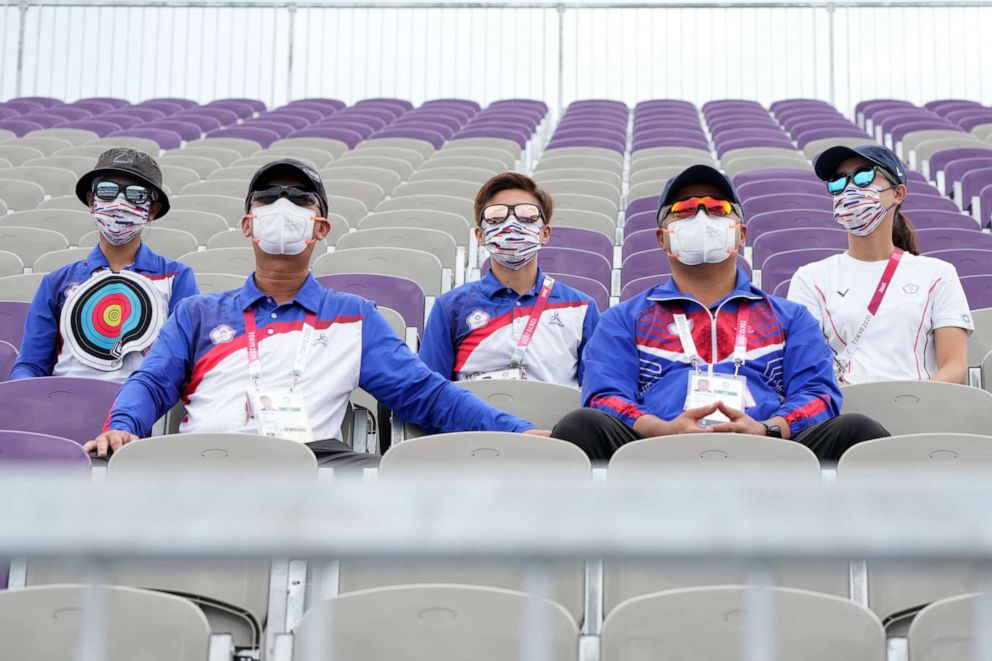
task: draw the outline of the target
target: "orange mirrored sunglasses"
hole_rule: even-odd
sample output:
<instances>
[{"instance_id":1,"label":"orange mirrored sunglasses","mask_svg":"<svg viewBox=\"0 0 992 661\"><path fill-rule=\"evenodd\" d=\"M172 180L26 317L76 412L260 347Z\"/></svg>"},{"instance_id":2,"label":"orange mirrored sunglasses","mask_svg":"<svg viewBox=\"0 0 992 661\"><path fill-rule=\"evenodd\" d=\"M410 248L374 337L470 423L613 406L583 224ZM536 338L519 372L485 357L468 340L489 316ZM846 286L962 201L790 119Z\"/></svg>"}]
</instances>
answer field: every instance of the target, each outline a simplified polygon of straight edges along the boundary
<instances>
[{"instance_id":1,"label":"orange mirrored sunglasses","mask_svg":"<svg viewBox=\"0 0 992 661\"><path fill-rule=\"evenodd\" d=\"M673 203L667 208L663 210L660 220L670 215L682 219L693 217L701 206L708 215L718 217L730 215L735 209L735 205L729 201L709 196L695 196L683 200L679 200Z\"/></svg>"}]
</instances>

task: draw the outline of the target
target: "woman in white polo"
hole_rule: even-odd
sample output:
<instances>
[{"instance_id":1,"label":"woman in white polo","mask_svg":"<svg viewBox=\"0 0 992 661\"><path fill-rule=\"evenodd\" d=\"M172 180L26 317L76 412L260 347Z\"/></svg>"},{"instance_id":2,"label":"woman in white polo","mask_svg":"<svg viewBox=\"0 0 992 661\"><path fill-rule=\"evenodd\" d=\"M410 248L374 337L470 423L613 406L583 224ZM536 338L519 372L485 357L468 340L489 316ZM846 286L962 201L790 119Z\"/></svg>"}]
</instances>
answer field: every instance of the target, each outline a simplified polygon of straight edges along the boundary
<instances>
[{"instance_id":1,"label":"woman in white polo","mask_svg":"<svg viewBox=\"0 0 992 661\"><path fill-rule=\"evenodd\" d=\"M841 382L850 384L894 380L930 380L964 384L967 370L966 352L968 335L974 328L968 304L953 264L919 254L912 225L899 210L907 194L905 167L892 152L877 144L854 147L833 147L820 154L814 165L817 176L825 181L829 193L834 196L834 219L848 231L848 251L799 268L791 280L788 299L805 304L818 321L835 355L836 374Z\"/></svg>"}]
</instances>

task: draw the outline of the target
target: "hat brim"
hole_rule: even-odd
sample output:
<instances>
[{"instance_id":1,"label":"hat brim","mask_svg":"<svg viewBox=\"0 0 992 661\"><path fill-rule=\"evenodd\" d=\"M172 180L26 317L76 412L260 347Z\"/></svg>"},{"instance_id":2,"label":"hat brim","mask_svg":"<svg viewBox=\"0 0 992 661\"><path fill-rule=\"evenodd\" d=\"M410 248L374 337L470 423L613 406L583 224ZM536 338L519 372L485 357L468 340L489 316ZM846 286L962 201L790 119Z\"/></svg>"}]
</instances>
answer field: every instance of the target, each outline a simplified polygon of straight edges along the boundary
<instances>
[{"instance_id":1,"label":"hat brim","mask_svg":"<svg viewBox=\"0 0 992 661\"><path fill-rule=\"evenodd\" d=\"M861 153L854 148L846 146L834 146L826 150L816 157L814 164L814 171L817 177L824 181L828 180L836 173L838 168L842 162L851 158L863 158L879 165L873 158Z\"/></svg>"},{"instance_id":2,"label":"hat brim","mask_svg":"<svg viewBox=\"0 0 992 661\"><path fill-rule=\"evenodd\" d=\"M84 205L88 205L87 196L91 191L93 180L101 176L120 175L135 179L158 193L160 208L155 217L157 219L163 217L169 210L171 206L166 192L156 184L145 177L133 171L120 168L98 168L83 175L77 182L75 190L76 196Z\"/></svg>"},{"instance_id":3,"label":"hat brim","mask_svg":"<svg viewBox=\"0 0 992 661\"><path fill-rule=\"evenodd\" d=\"M325 191L319 187L303 168L306 164L290 159L284 159L266 164L259 168L253 176L249 184L245 201L245 207L246 213L250 207L251 193L256 190L261 182L281 174L288 174L301 179L307 188L316 194L321 204L322 211L326 216L328 204Z\"/></svg>"},{"instance_id":4,"label":"hat brim","mask_svg":"<svg viewBox=\"0 0 992 661\"><path fill-rule=\"evenodd\" d=\"M739 204L740 202L736 191L726 177L716 169L701 163L688 168L669 181L666 185L664 194L660 201L660 207L664 207L674 202L678 192L688 186L696 184L708 184L720 189L729 201Z\"/></svg>"}]
</instances>

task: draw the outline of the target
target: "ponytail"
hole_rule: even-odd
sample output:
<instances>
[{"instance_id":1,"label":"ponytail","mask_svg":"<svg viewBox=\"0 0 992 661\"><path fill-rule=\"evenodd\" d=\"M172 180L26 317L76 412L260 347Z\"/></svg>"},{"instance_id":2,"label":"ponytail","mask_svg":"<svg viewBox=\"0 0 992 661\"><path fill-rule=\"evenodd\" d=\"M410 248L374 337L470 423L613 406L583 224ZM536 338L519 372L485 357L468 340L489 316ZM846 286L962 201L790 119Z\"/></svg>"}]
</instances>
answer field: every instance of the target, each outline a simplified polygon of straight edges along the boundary
<instances>
[{"instance_id":1,"label":"ponytail","mask_svg":"<svg viewBox=\"0 0 992 661\"><path fill-rule=\"evenodd\" d=\"M892 234L893 244L904 251L914 255L919 255L919 250L914 227L907 217L900 210L901 204L895 211Z\"/></svg>"}]
</instances>

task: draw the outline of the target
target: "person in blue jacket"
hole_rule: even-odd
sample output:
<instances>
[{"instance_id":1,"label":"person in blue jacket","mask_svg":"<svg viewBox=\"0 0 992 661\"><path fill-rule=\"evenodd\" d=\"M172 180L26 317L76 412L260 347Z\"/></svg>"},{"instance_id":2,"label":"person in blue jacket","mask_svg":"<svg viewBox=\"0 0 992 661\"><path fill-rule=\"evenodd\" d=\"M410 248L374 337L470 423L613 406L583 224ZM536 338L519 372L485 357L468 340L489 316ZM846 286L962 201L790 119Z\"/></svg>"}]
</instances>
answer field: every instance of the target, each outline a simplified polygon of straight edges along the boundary
<instances>
[{"instance_id":1,"label":"person in blue jacket","mask_svg":"<svg viewBox=\"0 0 992 661\"><path fill-rule=\"evenodd\" d=\"M804 306L770 295L752 285L746 271L736 265L736 256L747 238L739 198L731 181L711 167L695 164L667 182L660 199L658 241L671 260L671 279L605 312L585 352L584 408L564 416L551 435L577 444L594 460L606 460L625 443L644 438L702 432L733 432L793 440L810 448L822 461L833 462L855 443L890 435L881 425L864 415L839 414L843 397L834 377L832 354L818 325Z\"/></svg>"},{"instance_id":2,"label":"person in blue jacket","mask_svg":"<svg viewBox=\"0 0 992 661\"><path fill-rule=\"evenodd\" d=\"M550 239L554 199L531 178L515 172L504 172L489 179L480 189L475 200L475 234L481 246L490 253L491 271L478 281L467 283L438 297L425 328L419 354L424 363L451 380L470 380L491 378L535 380L578 388L583 377L582 353L597 324L600 312L591 297L557 280L539 268L539 251Z\"/></svg>"},{"instance_id":3,"label":"person in blue jacket","mask_svg":"<svg viewBox=\"0 0 992 661\"><path fill-rule=\"evenodd\" d=\"M169 200L164 190L161 171L152 157L136 149L114 148L101 154L94 169L79 178L75 195L90 209L100 239L85 260L66 265L44 276L29 308L20 352L10 374L11 380L54 375L92 378L122 382L140 365L145 351L153 343L166 318L182 300L199 292L192 270L186 265L155 254L141 240L142 231L149 222L162 217L169 211Z\"/></svg>"},{"instance_id":4,"label":"person in blue jacket","mask_svg":"<svg viewBox=\"0 0 992 661\"><path fill-rule=\"evenodd\" d=\"M287 159L263 165L250 183L241 230L254 248L256 269L240 289L185 299L167 322L149 355L120 389L103 434L84 446L102 456L149 433L153 423L181 399L187 410L180 432L245 432L294 439L308 444L322 462L347 467L374 464L376 459L354 453L340 440L340 429L352 391L360 386L405 419L431 432L486 430L548 435L529 422L493 408L426 367L395 334L370 300L323 288L308 270L313 246L330 232L327 195L319 173L300 161Z\"/></svg>"}]
</instances>

